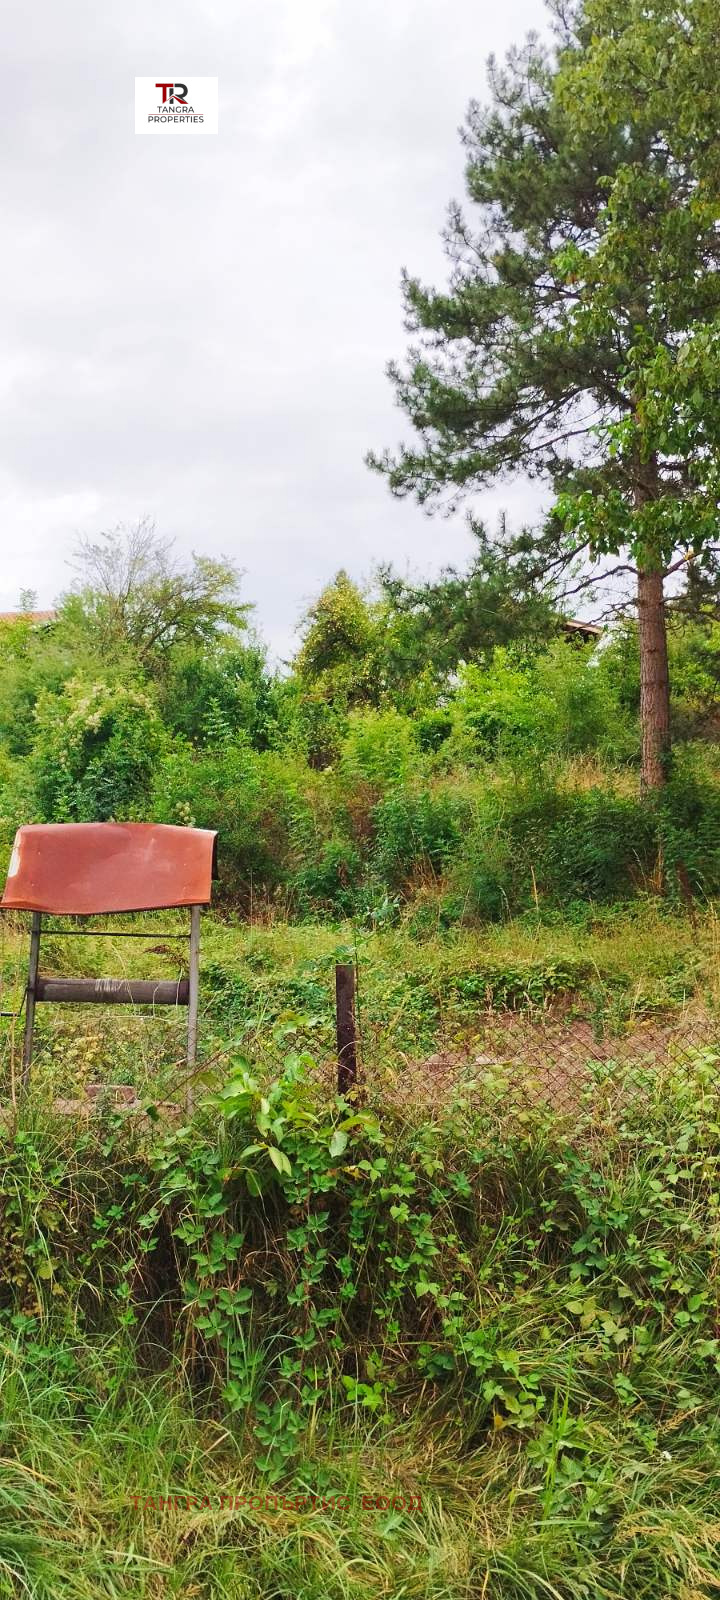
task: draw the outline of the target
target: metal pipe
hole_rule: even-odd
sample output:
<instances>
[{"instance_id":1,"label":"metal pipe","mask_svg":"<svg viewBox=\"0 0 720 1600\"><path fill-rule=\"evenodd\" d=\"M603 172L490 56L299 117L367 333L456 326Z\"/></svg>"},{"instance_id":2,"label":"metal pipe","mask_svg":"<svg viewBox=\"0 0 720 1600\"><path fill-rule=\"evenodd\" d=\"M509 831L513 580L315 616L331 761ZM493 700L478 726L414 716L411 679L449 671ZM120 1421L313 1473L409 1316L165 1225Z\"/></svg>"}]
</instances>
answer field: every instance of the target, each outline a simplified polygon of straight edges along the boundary
<instances>
[{"instance_id":1,"label":"metal pipe","mask_svg":"<svg viewBox=\"0 0 720 1600\"><path fill-rule=\"evenodd\" d=\"M46 937L105 937L156 940L160 939L185 941L190 937L188 933L182 932L168 932L160 930L156 932L143 933L132 931L97 929L50 929L46 927L44 931Z\"/></svg>"},{"instance_id":2,"label":"metal pipe","mask_svg":"<svg viewBox=\"0 0 720 1600\"><path fill-rule=\"evenodd\" d=\"M58 978L38 977L36 983L36 1002L57 1002L113 1004L188 1005L189 983L187 978L174 981L103 978Z\"/></svg>"},{"instance_id":3,"label":"metal pipe","mask_svg":"<svg viewBox=\"0 0 720 1600\"><path fill-rule=\"evenodd\" d=\"M22 1063L22 1085L24 1090L28 1086L33 1049L34 1023L41 932L42 926L42 916L40 912L34 912L32 916L28 976L26 991L26 1011Z\"/></svg>"}]
</instances>

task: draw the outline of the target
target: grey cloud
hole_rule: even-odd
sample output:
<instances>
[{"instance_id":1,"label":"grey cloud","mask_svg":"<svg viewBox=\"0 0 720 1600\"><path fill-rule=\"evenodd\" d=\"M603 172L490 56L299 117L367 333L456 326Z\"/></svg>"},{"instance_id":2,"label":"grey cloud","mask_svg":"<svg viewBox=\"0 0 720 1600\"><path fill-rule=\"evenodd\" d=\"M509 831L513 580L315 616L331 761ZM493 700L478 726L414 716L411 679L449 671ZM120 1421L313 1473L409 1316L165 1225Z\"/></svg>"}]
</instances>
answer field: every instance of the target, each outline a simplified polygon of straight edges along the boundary
<instances>
[{"instance_id":1,"label":"grey cloud","mask_svg":"<svg viewBox=\"0 0 720 1600\"><path fill-rule=\"evenodd\" d=\"M463 557L467 544L463 520L428 519L413 505L396 503L362 464L365 448L394 442L404 433L382 368L405 345L398 283L401 264L438 278L444 270L439 234L447 201L462 190L462 153L455 133L469 96L483 91L485 57L543 23L541 0L513 0L499 13L484 11L472 0L383 0L259 0L110 5L37 2L5 19L4 116L10 139L0 177L6 244L0 263L0 314L5 358L0 376L0 509L4 539L0 603L11 606L23 584L37 589L44 604L69 580L65 560L77 535L148 513L184 547L232 554L246 570L245 593L258 604L258 620L279 654L288 653L299 608L341 562L361 576L380 558L420 568ZM141 139L133 133L133 76L156 72L219 75L221 128L217 139ZM537 491L517 484L482 497L489 517L506 505L518 518L533 513Z\"/></svg>"}]
</instances>

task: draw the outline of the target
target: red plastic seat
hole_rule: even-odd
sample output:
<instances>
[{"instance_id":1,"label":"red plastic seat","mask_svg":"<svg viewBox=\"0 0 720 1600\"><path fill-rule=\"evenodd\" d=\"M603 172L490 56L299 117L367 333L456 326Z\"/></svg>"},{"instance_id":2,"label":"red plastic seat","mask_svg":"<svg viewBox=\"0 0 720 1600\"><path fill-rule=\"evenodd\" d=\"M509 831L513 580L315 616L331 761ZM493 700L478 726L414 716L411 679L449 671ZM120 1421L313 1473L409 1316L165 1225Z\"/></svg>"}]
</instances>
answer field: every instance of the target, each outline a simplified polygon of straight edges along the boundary
<instances>
[{"instance_id":1,"label":"red plastic seat","mask_svg":"<svg viewBox=\"0 0 720 1600\"><path fill-rule=\"evenodd\" d=\"M209 904L214 870L216 833L209 830L159 824L113 823L43 824L22 826L16 834L2 903L2 908L71 915L85 915Z\"/></svg>"}]
</instances>

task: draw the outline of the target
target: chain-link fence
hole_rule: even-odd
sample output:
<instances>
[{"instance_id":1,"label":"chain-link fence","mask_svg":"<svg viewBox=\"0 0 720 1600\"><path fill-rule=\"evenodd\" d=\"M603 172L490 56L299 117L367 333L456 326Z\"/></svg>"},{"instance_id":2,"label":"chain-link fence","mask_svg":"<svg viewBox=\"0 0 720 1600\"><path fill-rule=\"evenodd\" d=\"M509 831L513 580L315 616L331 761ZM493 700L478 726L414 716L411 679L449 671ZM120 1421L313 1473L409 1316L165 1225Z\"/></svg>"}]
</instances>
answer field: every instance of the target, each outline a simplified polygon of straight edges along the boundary
<instances>
[{"instance_id":1,"label":"chain-link fence","mask_svg":"<svg viewBox=\"0 0 720 1600\"><path fill-rule=\"evenodd\" d=\"M435 1104L446 1104L458 1093L469 1094L513 1115L544 1109L571 1123L603 1125L610 1116L642 1115L643 1107L657 1106L665 1092L705 1095L709 1087L720 1089L720 1023L710 1014L699 1009L668 1017L635 1020L616 1030L604 1029L587 1019L534 1012L489 1012L479 1020L472 1048L440 1050L422 1059L409 1059L395 1078L393 1089L401 1099L421 1097Z\"/></svg>"}]
</instances>

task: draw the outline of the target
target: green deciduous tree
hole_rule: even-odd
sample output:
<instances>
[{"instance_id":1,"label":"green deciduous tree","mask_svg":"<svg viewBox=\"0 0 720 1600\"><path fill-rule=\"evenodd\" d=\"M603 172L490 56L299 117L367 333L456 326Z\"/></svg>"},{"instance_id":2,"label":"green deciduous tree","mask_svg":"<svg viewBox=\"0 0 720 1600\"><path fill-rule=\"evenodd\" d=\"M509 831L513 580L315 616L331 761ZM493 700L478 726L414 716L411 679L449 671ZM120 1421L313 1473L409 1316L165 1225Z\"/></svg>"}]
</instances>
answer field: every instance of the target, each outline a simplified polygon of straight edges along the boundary
<instances>
[{"instance_id":1,"label":"green deciduous tree","mask_svg":"<svg viewBox=\"0 0 720 1600\"><path fill-rule=\"evenodd\" d=\"M538 568L551 578L574 571L573 585L633 579L638 612L643 737L642 782L650 790L665 781L670 746L666 581L717 541L720 479L720 149L716 128L720 99L716 88L717 8L707 0L587 0L579 6L551 0L554 47L546 50L533 36L500 67L490 62L490 107L470 106L464 133L470 213L451 207L446 238L451 271L447 289L436 290L405 274L404 289L408 326L416 338L405 367L390 367L400 405L414 426L416 441L372 460L398 495L414 493L421 502L457 497L516 471L551 483L555 507L535 539Z\"/></svg>"},{"instance_id":2,"label":"green deciduous tree","mask_svg":"<svg viewBox=\"0 0 720 1600\"><path fill-rule=\"evenodd\" d=\"M198 745L208 745L241 734L247 735L255 748L263 749L268 746L275 728L277 683L268 670L265 650L259 640L223 633L210 643L179 646L173 652L171 665L160 687L160 709L166 726Z\"/></svg>"},{"instance_id":3,"label":"green deciduous tree","mask_svg":"<svg viewBox=\"0 0 720 1600\"><path fill-rule=\"evenodd\" d=\"M550 595L542 591L537 579L535 554L531 536L509 539L503 523L493 541L480 523L470 525L475 547L466 570L445 567L435 579L411 581L388 566L379 569L371 592L364 591L341 570L308 609L302 625L302 645L292 665L307 699L309 694L344 711L361 706L400 705L413 712L436 704L438 693L446 690L461 660L491 659L494 647L515 641L521 646L537 648L557 630L558 616Z\"/></svg>"},{"instance_id":4,"label":"green deciduous tree","mask_svg":"<svg viewBox=\"0 0 720 1600\"><path fill-rule=\"evenodd\" d=\"M143 519L131 529L119 528L101 534L97 540L82 539L73 562L79 577L75 588L64 598L59 619L67 633L74 629L87 647L95 648L102 659L116 660L124 655L150 676L162 679L174 649L213 644L220 633L246 628L248 607L238 601L239 574L232 562L194 555L185 567L175 558L172 541L158 537L152 523Z\"/></svg>"},{"instance_id":5,"label":"green deciduous tree","mask_svg":"<svg viewBox=\"0 0 720 1600\"><path fill-rule=\"evenodd\" d=\"M378 680L378 610L342 568L310 606L301 625L301 646L293 664L301 683L323 698L341 703L345 708L362 703L377 703L382 685Z\"/></svg>"}]
</instances>

